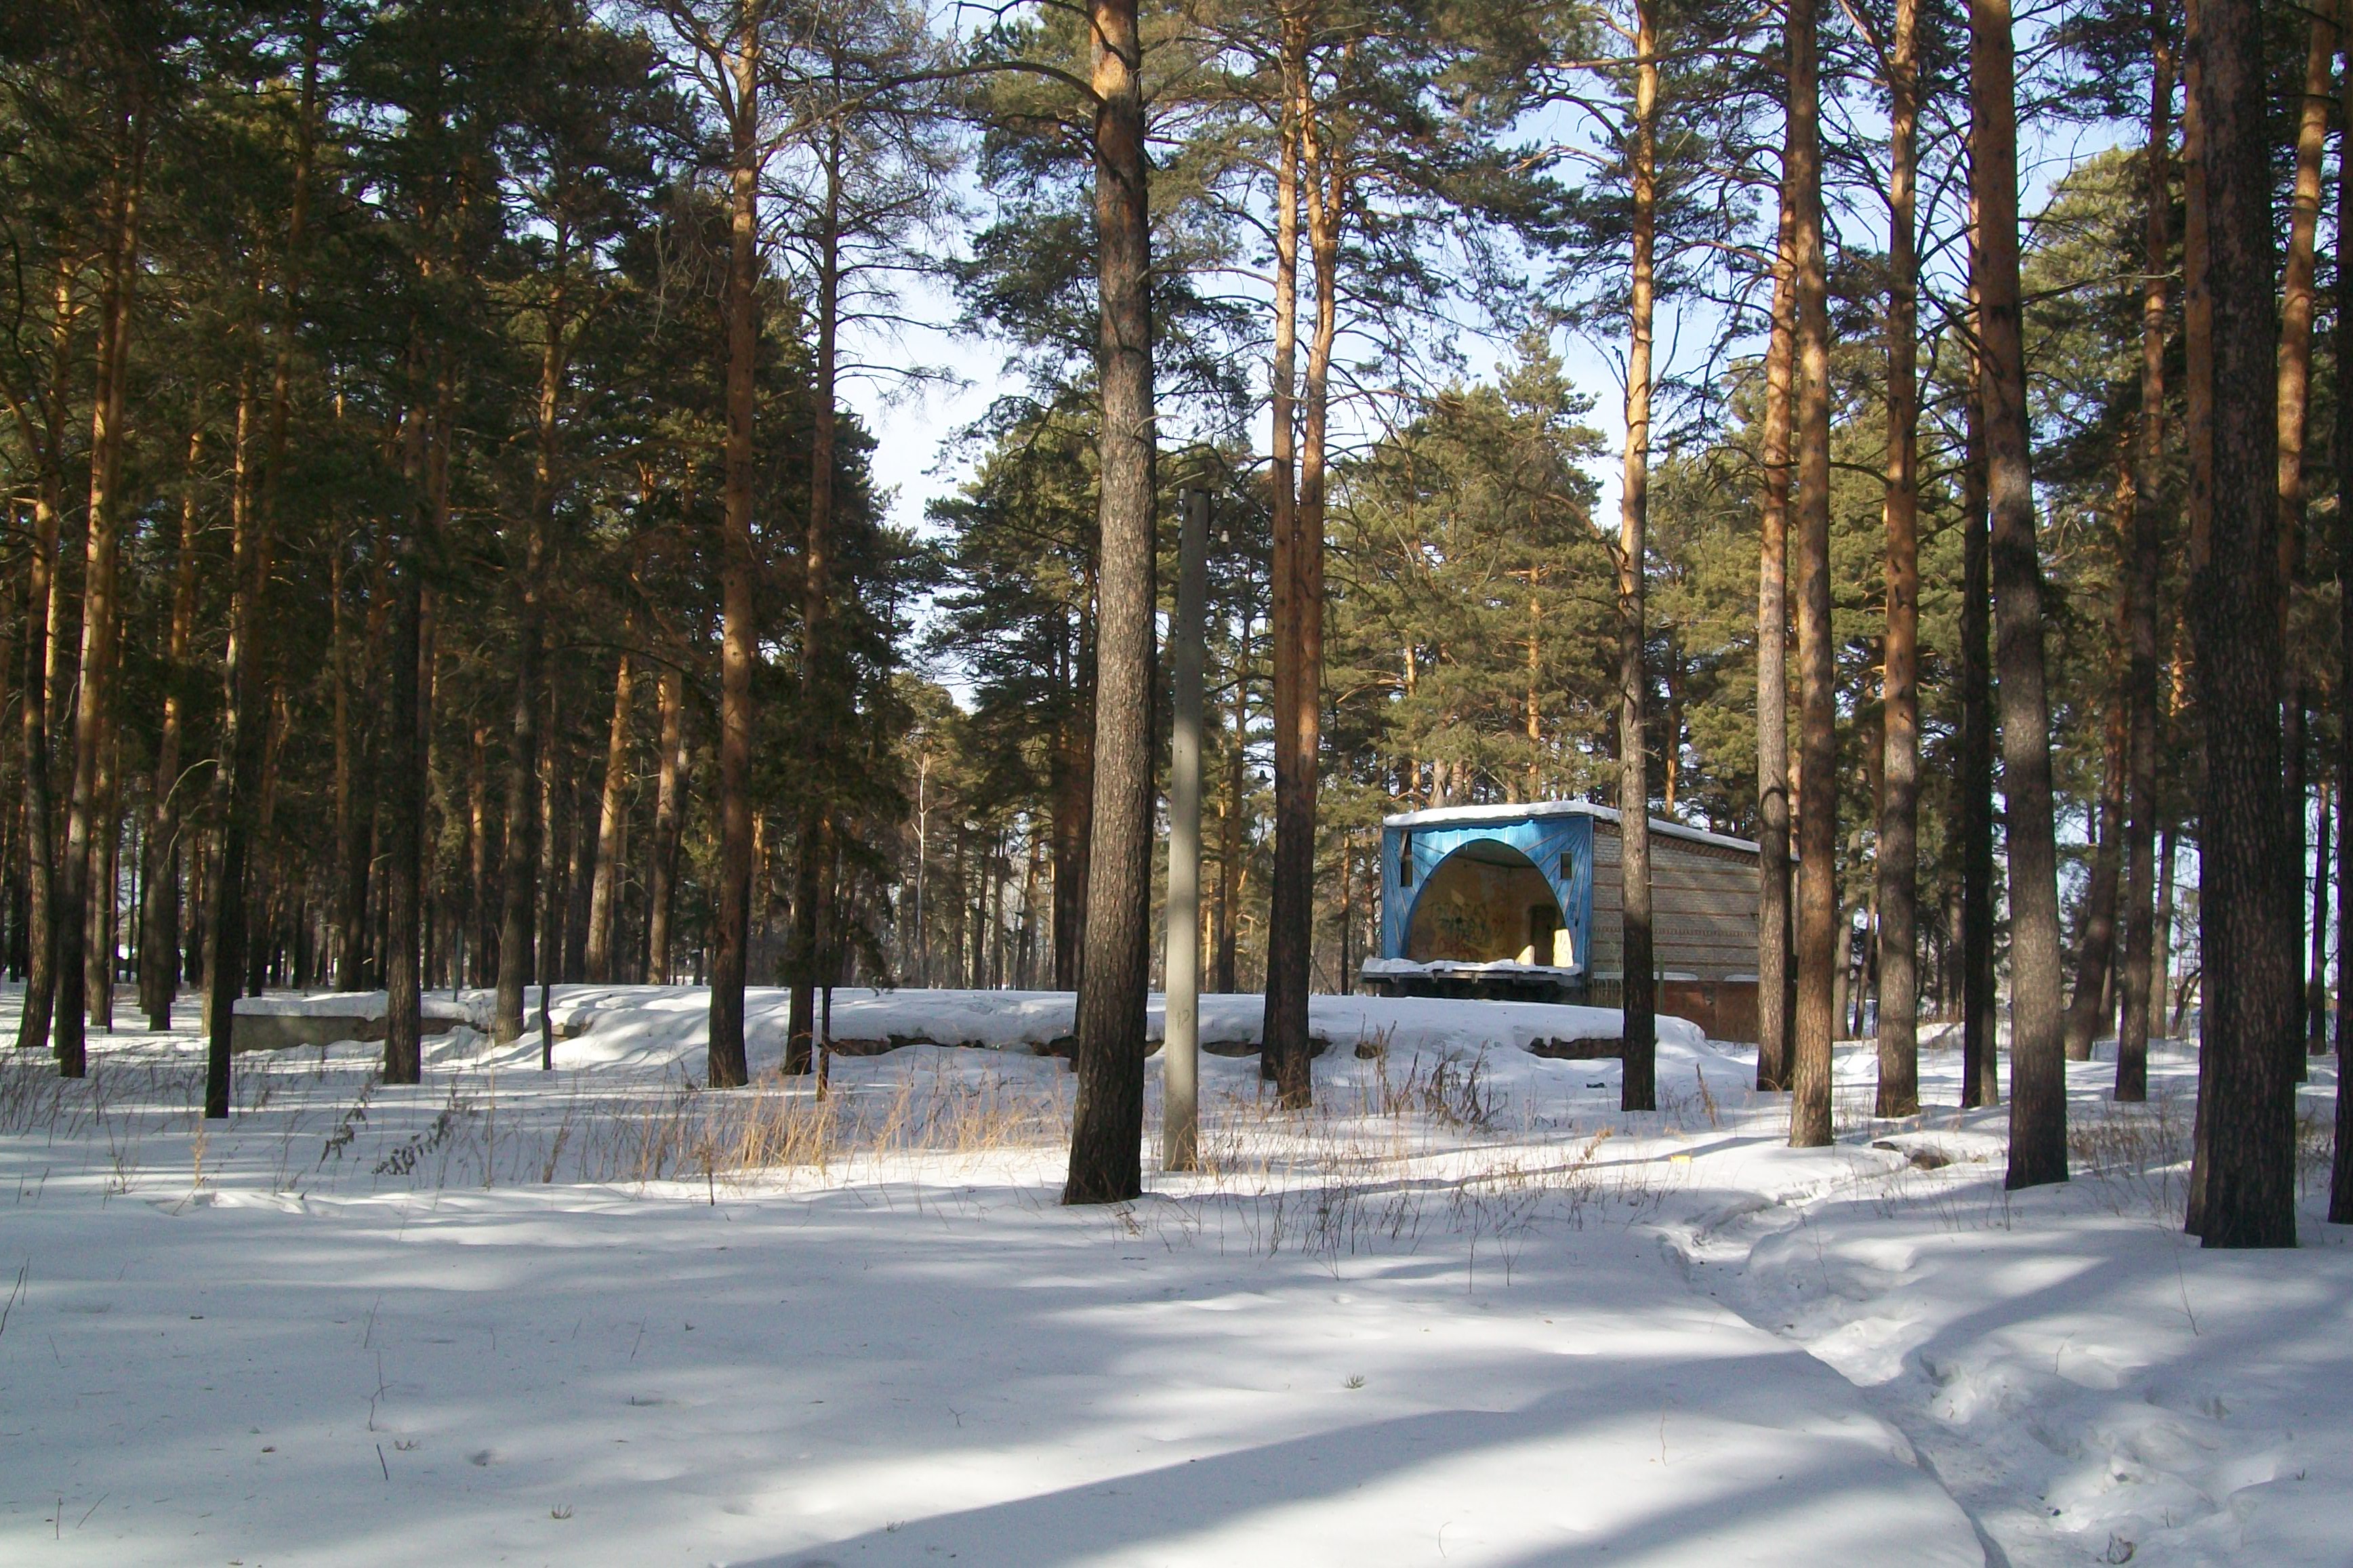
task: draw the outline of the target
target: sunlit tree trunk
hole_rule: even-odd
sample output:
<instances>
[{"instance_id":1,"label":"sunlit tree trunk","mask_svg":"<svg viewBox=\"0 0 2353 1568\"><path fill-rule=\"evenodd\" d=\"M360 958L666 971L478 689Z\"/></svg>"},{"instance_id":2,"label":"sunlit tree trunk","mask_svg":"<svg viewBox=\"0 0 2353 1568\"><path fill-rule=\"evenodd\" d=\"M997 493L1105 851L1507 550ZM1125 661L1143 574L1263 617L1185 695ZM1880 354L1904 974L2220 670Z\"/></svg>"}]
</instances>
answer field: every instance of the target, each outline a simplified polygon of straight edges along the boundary
<instances>
[{"instance_id":1,"label":"sunlit tree trunk","mask_svg":"<svg viewBox=\"0 0 2353 1568\"><path fill-rule=\"evenodd\" d=\"M2327 925L2328 902L2331 827L2332 782L2325 778L2318 784L2309 932L2310 952L2306 990L2306 1026L2307 1055L2327 1054Z\"/></svg>"},{"instance_id":2,"label":"sunlit tree trunk","mask_svg":"<svg viewBox=\"0 0 2353 1568\"><path fill-rule=\"evenodd\" d=\"M1966 1107L1991 1106L2000 1100L1995 953L1995 885L1992 802L1994 747L1990 678L1990 535L1985 455L1982 381L1976 348L1971 347L1964 413L1965 429L1962 473L1964 583L1960 606L1961 769L1959 801L1961 850L1963 1065L1962 1103ZM1971 316L1976 316L1978 261L1977 227L1972 202L1969 248Z\"/></svg>"},{"instance_id":3,"label":"sunlit tree trunk","mask_svg":"<svg viewBox=\"0 0 2353 1568\"><path fill-rule=\"evenodd\" d=\"M786 1073L810 1070L815 994L822 965L821 937L830 900L826 872L833 861L826 805L818 782L828 776L824 756L834 741L840 693L834 677L828 626L838 420L836 371L840 274L841 136L838 126L829 129L824 142L824 190L818 237L818 322L809 510L805 533L801 649L804 796L797 835Z\"/></svg>"},{"instance_id":4,"label":"sunlit tree trunk","mask_svg":"<svg viewBox=\"0 0 2353 1568\"><path fill-rule=\"evenodd\" d=\"M1140 1192L1152 855L1155 558L1155 428L1148 193L1142 66L1135 0L1089 0L1093 31L1094 153L1102 423L1099 466L1100 569L1092 827L1082 987L1076 1010L1077 1079L1066 1205L1126 1201Z\"/></svg>"},{"instance_id":5,"label":"sunlit tree trunk","mask_svg":"<svg viewBox=\"0 0 2353 1568\"><path fill-rule=\"evenodd\" d=\"M2309 20L2290 202L2288 244L2283 272L2276 357L2278 430L2276 472L2280 597L2276 608L2282 623L2281 694L2284 856L2279 867L2287 922L2301 931L2304 919L2306 795L2306 725L2303 670L2287 637L2292 606L2302 568L2307 502L2304 462L2310 400L2312 342L2316 305L2316 251L2336 27L2323 8ZM2285 1044L2291 1075L2301 1080L2305 1069L2301 1042L2293 1039Z\"/></svg>"},{"instance_id":6,"label":"sunlit tree trunk","mask_svg":"<svg viewBox=\"0 0 2353 1568\"><path fill-rule=\"evenodd\" d=\"M1233 665L1232 742L1228 753L1219 828L1219 874L1215 921L1215 991L1230 994L1239 989L1238 965L1239 918L1243 872L1244 826L1247 790L1247 752L1250 617L1246 613L1239 621Z\"/></svg>"},{"instance_id":7,"label":"sunlit tree trunk","mask_svg":"<svg viewBox=\"0 0 2353 1568\"><path fill-rule=\"evenodd\" d=\"M1788 9L1788 148L1784 175L1792 209L1791 252L1796 319L1794 347L1795 497L1791 555L1796 581L1800 693L1800 766L1798 783L1797 1001L1793 1034L1790 1143L1799 1147L1831 1142L1831 1083L1837 971L1842 966L1837 881L1836 679L1829 554L1829 335L1819 111L1818 46L1819 9L1815 0L1793 0Z\"/></svg>"},{"instance_id":8,"label":"sunlit tree trunk","mask_svg":"<svg viewBox=\"0 0 2353 1568\"><path fill-rule=\"evenodd\" d=\"M314 5L306 32L303 81L280 293L274 329L275 353L260 498L248 525L236 529L228 647L223 673L225 710L218 743L221 770L215 795L219 840L209 897L206 1023L208 1037L206 1116L214 1120L227 1116L234 1005L247 954L247 876L253 817L260 789L269 721L260 708L268 623L265 602L270 579L279 487L285 465L316 127L321 17Z\"/></svg>"},{"instance_id":9,"label":"sunlit tree trunk","mask_svg":"<svg viewBox=\"0 0 2353 1568\"><path fill-rule=\"evenodd\" d=\"M2279 420L2271 209L2261 13L2250 0L2202 0L2189 44L2201 121L2206 267L2190 283L2211 310L2211 484L2205 550L2193 552L2191 593L2206 765L2200 841L2205 1157L2200 1234L2208 1247L2292 1247L2295 1240L2293 1120L2286 1074L2295 1029L2298 909L2280 897L2284 812L2281 795L2279 563L2275 487Z\"/></svg>"},{"instance_id":10,"label":"sunlit tree trunk","mask_svg":"<svg viewBox=\"0 0 2353 1568\"><path fill-rule=\"evenodd\" d=\"M1271 472L1274 509L1270 630L1274 789L1273 851L1261 1038L1261 1072L1278 1082L1286 1103L1310 1096L1307 998L1312 952L1315 756L1303 742L1317 729L1319 672L1308 663L1308 620L1320 620L1320 604L1304 601L1311 553L1320 579L1321 531L1311 537L1304 515L1304 469L1294 444L1300 209L1308 192L1321 207L1320 172L1308 153L1312 109L1308 56L1309 21L1303 10L1286 5L1282 17L1282 104L1277 121L1281 143L1276 170L1276 238Z\"/></svg>"},{"instance_id":11,"label":"sunlit tree trunk","mask_svg":"<svg viewBox=\"0 0 2353 1568\"><path fill-rule=\"evenodd\" d=\"M1757 684L1759 798L1758 1050L1757 1086L1760 1090L1785 1090L1789 1087L1792 1005L1789 768L1788 722L1788 527L1790 493L1791 415L1796 300L1791 266L1793 210L1785 177L1780 189L1762 436L1763 494L1761 508Z\"/></svg>"},{"instance_id":12,"label":"sunlit tree trunk","mask_svg":"<svg viewBox=\"0 0 2353 1568\"><path fill-rule=\"evenodd\" d=\"M2213 368L2213 309L2209 279L2208 147L2201 81L2202 56L2198 45L2204 0L2186 0L2182 58L2184 84L2183 147L2184 225L2183 242L2184 444L2187 450L2189 547L2193 580L2184 600L2184 623L2194 630L2199 614L2194 573L2210 555L2214 488ZM2186 1230L2194 1236L2202 1230L2205 1214L2212 1072L2217 1057L2200 1047L2198 1063L2199 1086L2194 1124L2192 1170L2186 1200ZM2189 991L2185 979L2175 1015L2178 1028ZM2183 648L2177 643L2177 664L2183 658Z\"/></svg>"},{"instance_id":13,"label":"sunlit tree trunk","mask_svg":"<svg viewBox=\"0 0 2353 1568\"><path fill-rule=\"evenodd\" d=\"M134 88L119 115L106 227L108 248L100 304L99 363L93 400L81 658L73 722L73 766L66 844L55 930L57 948L56 1054L62 1077L85 1077L88 916L94 876L103 877L108 856L101 831L102 800L99 777L117 660L121 473L132 303L137 275L146 130L143 108Z\"/></svg>"},{"instance_id":14,"label":"sunlit tree trunk","mask_svg":"<svg viewBox=\"0 0 2353 1568\"><path fill-rule=\"evenodd\" d=\"M647 961L647 981L667 984L670 978L671 924L675 901L675 880L687 762L683 731L683 678L675 666L665 666L659 679L659 754L653 847L649 869Z\"/></svg>"},{"instance_id":15,"label":"sunlit tree trunk","mask_svg":"<svg viewBox=\"0 0 2353 1568\"><path fill-rule=\"evenodd\" d=\"M754 593L758 566L752 533L758 331L758 181L764 161L759 105L762 45L757 7L744 6L723 68L730 86L729 255L725 278L726 366L723 517L721 555L722 603L722 688L719 782L720 867L714 912L715 945L712 968L707 1075L712 1088L739 1087L749 1080L744 1036L744 992L750 931L753 837L751 790L754 667L757 658Z\"/></svg>"},{"instance_id":16,"label":"sunlit tree trunk","mask_svg":"<svg viewBox=\"0 0 2353 1568\"><path fill-rule=\"evenodd\" d=\"M2337 1019L2336 1047L2338 1068L2328 1216L2330 1224L2353 1224L2353 1084L2344 1068L2348 1057L2348 991L2353 989L2353 398L2339 395L2335 401L2334 449L2338 487L2334 524L2338 607L2337 853ZM2341 378L2353 364L2353 267L2343 262L2353 256L2353 25L2343 29L2346 55L2339 119L2339 163L2335 253L2337 258L2334 358ZM2353 23L2353 0L2346 0L2344 20Z\"/></svg>"},{"instance_id":17,"label":"sunlit tree trunk","mask_svg":"<svg viewBox=\"0 0 2353 1568\"><path fill-rule=\"evenodd\" d=\"M2126 696L2120 689L2124 670L2118 667L2105 713L2101 781L2095 805L2095 835L2086 890L2074 983L2063 1028L2066 1059L2087 1062L2108 1016L2123 856L2123 819L2128 731L2125 710ZM2118 560L2120 590L2116 627L2117 647L2125 647L2129 637L2129 561Z\"/></svg>"},{"instance_id":18,"label":"sunlit tree trunk","mask_svg":"<svg viewBox=\"0 0 2353 1568\"><path fill-rule=\"evenodd\" d=\"M165 644L165 687L151 791L145 863L141 952L142 1005L151 1031L167 1031L179 977L181 757L197 588L198 540L195 477L202 452L201 424L191 433L185 463L172 604Z\"/></svg>"},{"instance_id":19,"label":"sunlit tree trunk","mask_svg":"<svg viewBox=\"0 0 2353 1568\"><path fill-rule=\"evenodd\" d=\"M1917 947L1918 596L1916 446L1919 411L1916 365L1917 248L1915 219L1919 0L1897 0L1890 58L1891 99L1889 303L1887 316L1888 387L1888 450L1883 512L1886 539L1885 626L1883 661L1883 785L1876 866L1878 907L1877 1114L1886 1118L1917 1112Z\"/></svg>"},{"instance_id":20,"label":"sunlit tree trunk","mask_svg":"<svg viewBox=\"0 0 2353 1568\"><path fill-rule=\"evenodd\" d=\"M631 656L625 650L618 660L602 784L586 963L586 979L593 984L608 984L614 979L614 939L627 822L626 794L629 760L629 723L633 693Z\"/></svg>"},{"instance_id":21,"label":"sunlit tree trunk","mask_svg":"<svg viewBox=\"0 0 2353 1568\"><path fill-rule=\"evenodd\" d=\"M1618 798L1621 840L1622 935L1621 1025L1622 1039L1621 1110L1655 1110L1655 993L1647 773L1645 639L1645 581L1652 379L1658 70L1653 6L1649 0L1637 0L1635 87L1630 164L1630 336L1626 394L1627 427L1617 569L1619 756Z\"/></svg>"},{"instance_id":22,"label":"sunlit tree trunk","mask_svg":"<svg viewBox=\"0 0 2353 1568\"><path fill-rule=\"evenodd\" d=\"M524 1032L525 988L542 972L538 926L541 808L539 777L541 773L544 584L559 479L561 415L568 360L567 296L561 273L567 247L565 231L559 225L554 246L557 275L547 301L535 408L533 479L524 525L517 594L513 705L504 804L505 830L501 860L501 922L492 1031L494 1038L508 1043Z\"/></svg>"},{"instance_id":23,"label":"sunlit tree trunk","mask_svg":"<svg viewBox=\"0 0 2353 1568\"><path fill-rule=\"evenodd\" d=\"M2144 256L2141 308L2140 412L2133 460L2126 656L2128 775L2123 966L2116 1094L2119 1100L2145 1100L2152 988L2162 989L2162 954L2157 952L2153 921L2158 815L2158 596L2162 548L2159 510L2162 478L2168 283L2171 259L2171 111L2175 76L2169 0L2149 0L2152 79L2144 174Z\"/></svg>"},{"instance_id":24,"label":"sunlit tree trunk","mask_svg":"<svg viewBox=\"0 0 2353 1568\"><path fill-rule=\"evenodd\" d=\"M56 826L50 726L56 705L64 589L58 559L63 478L60 442L77 307L74 291L75 259L62 258L54 288L49 386L40 426L37 429L27 409L15 408L27 448L38 454L39 471L34 491L34 528L27 570L21 737L27 847L28 971L20 1011L17 1047L28 1050L47 1047L55 995Z\"/></svg>"},{"instance_id":25,"label":"sunlit tree trunk","mask_svg":"<svg viewBox=\"0 0 2353 1568\"><path fill-rule=\"evenodd\" d=\"M2031 471L2020 279L2014 64L2010 0L1973 0L1971 18L1972 173L1978 226L1979 383L1984 409L2010 921L2012 1091L2008 1184L2019 1188L2067 1178L2060 945L2048 709L2044 676L2042 591Z\"/></svg>"}]
</instances>

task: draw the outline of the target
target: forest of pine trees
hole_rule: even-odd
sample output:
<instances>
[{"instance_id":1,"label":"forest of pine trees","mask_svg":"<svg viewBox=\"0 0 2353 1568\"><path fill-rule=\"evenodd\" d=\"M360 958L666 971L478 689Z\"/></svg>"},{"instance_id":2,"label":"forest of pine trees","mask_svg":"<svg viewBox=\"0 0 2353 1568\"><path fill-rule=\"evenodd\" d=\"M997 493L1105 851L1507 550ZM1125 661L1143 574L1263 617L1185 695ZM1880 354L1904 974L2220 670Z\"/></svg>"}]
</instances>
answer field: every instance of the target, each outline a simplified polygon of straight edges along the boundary
<instances>
[{"instance_id":1,"label":"forest of pine trees","mask_svg":"<svg viewBox=\"0 0 2353 1568\"><path fill-rule=\"evenodd\" d=\"M570 980L707 984L711 1086L745 1082L744 986L794 988L789 1071L801 1071L836 983L1078 990L1072 1202L1134 1194L1158 889L1179 489L1210 493L1201 939L1208 989L1264 993L1264 1071L1285 1105L1309 1100L1307 994L1348 988L1377 928L1378 818L1418 806L1567 797L1620 804L1764 844L1760 1087L1790 1091L1792 1142L1830 1142L1831 1042L1875 1034L1882 1116L1915 1111L1919 1019L1961 1023L1973 1103L2010 1099L2012 1185L2065 1180L2064 1064L2116 1037L2118 1099L2144 1094L2147 1041L2196 1028L2204 1042L2190 1227L2216 1246L2293 1244L2291 1085L2331 1039L2339 908L2353 915L2353 18L2236 0L2097 0L2013 17L2006 0L1722 5L1708 0L1099 0L1033 7L783 0L56 0L0 20L0 476L5 486L0 956L26 996L17 1045L82 1074L90 1030L205 1017L214 1115L228 1113L232 1000L270 986L386 990L385 1079L417 1081L422 993L482 987L505 1040L537 1027L538 987ZM899 522L854 400L926 395L898 325L927 309L1004 365L979 417L943 437L961 480ZM1628 817L1630 973L1649 973L1644 828ZM1627 1109L1648 1109L1649 992L1627 985ZM2343 1106L2331 1217L2353 1221Z\"/></svg>"}]
</instances>

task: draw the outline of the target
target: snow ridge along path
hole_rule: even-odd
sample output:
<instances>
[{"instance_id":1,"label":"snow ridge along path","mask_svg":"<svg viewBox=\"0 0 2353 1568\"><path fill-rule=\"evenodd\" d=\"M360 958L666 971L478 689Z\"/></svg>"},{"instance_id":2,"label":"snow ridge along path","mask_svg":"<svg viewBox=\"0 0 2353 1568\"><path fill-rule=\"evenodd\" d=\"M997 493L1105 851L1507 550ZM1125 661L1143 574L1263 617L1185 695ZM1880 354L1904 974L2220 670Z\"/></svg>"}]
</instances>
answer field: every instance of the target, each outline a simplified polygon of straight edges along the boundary
<instances>
[{"instance_id":1,"label":"snow ridge along path","mask_svg":"<svg viewBox=\"0 0 2353 1568\"><path fill-rule=\"evenodd\" d=\"M240 1057L239 1113L225 1130L197 1121L193 1033L101 1041L88 1084L61 1087L23 1058L0 1065L0 1561L74 1563L1941 1563L2133 1562L2353 1562L2295 1489L2342 1500L2351 1418L2309 1388L2344 1388L2344 1249L2285 1256L2239 1289L2148 1213L2114 1213L2097 1194L2161 1191L2162 1166L2081 1180L2060 1199L1997 1208L1999 1120L1869 1124L1853 1109L1842 1056L1841 1145L1790 1152L1741 1052L1667 1031L1661 1115L1620 1117L1615 1061L1538 1058L1529 1044L1616 1033L1616 1015L1581 1009L1318 998L1320 1110L1303 1122L1265 1110L1250 1056L1205 1060L1208 1170L1104 1212L1055 1206L1069 1077L1049 1052L1068 1024L1068 998L969 992L837 997L838 1036L985 1041L836 1058L828 1104L776 1082L783 995L753 994L755 1092L698 1094L702 994L677 988L559 989L556 1074L536 1072L537 1037L496 1050L470 1028L433 1043L424 1087L384 1088L364 1046ZM2147 1385L2141 1447L2191 1458L2132 1483L2138 1511L2094 1510L2085 1463ZM2200 1319L2185 1347L2098 1252L2101 1244L2179 1279ZM2061 1310L2132 1321L2051 1352L2038 1335ZM1205 1038L1241 1041L1253 998L1212 1000ZM1953 1163L1930 1172L1902 1150L1926 1141Z\"/></svg>"}]
</instances>

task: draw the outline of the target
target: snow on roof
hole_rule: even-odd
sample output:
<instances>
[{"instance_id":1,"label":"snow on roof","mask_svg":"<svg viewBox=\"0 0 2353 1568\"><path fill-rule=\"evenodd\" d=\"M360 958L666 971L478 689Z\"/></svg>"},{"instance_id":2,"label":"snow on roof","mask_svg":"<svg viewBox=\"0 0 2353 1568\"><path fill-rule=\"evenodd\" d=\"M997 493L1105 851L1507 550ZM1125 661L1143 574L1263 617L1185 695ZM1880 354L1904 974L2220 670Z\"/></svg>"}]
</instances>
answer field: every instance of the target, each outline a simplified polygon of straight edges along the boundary
<instances>
[{"instance_id":1,"label":"snow on roof","mask_svg":"<svg viewBox=\"0 0 2353 1568\"><path fill-rule=\"evenodd\" d=\"M1543 817L1584 816L1615 823L1620 819L1618 809L1583 802L1550 801L1433 808L1385 816L1383 826L1403 828L1464 826L1483 823L1509 823ZM1758 852L1757 843L1717 834L1652 816L1649 823L1654 833L1749 853Z\"/></svg>"}]
</instances>

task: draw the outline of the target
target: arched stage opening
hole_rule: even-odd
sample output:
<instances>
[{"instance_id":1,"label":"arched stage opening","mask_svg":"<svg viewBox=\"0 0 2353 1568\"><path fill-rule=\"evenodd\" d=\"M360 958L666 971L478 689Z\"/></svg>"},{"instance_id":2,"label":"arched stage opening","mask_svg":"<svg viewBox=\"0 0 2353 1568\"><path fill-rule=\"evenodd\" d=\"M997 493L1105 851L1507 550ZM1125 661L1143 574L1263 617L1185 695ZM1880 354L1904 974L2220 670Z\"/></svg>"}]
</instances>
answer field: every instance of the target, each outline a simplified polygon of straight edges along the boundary
<instances>
[{"instance_id":1,"label":"arched stage opening","mask_svg":"<svg viewBox=\"0 0 2353 1568\"><path fill-rule=\"evenodd\" d=\"M1408 921L1403 957L1418 963L1517 963L1572 967L1577 963L1574 934L1551 882L1526 853L1497 838L1475 837L1455 847L1428 873L1415 897Z\"/></svg>"}]
</instances>

